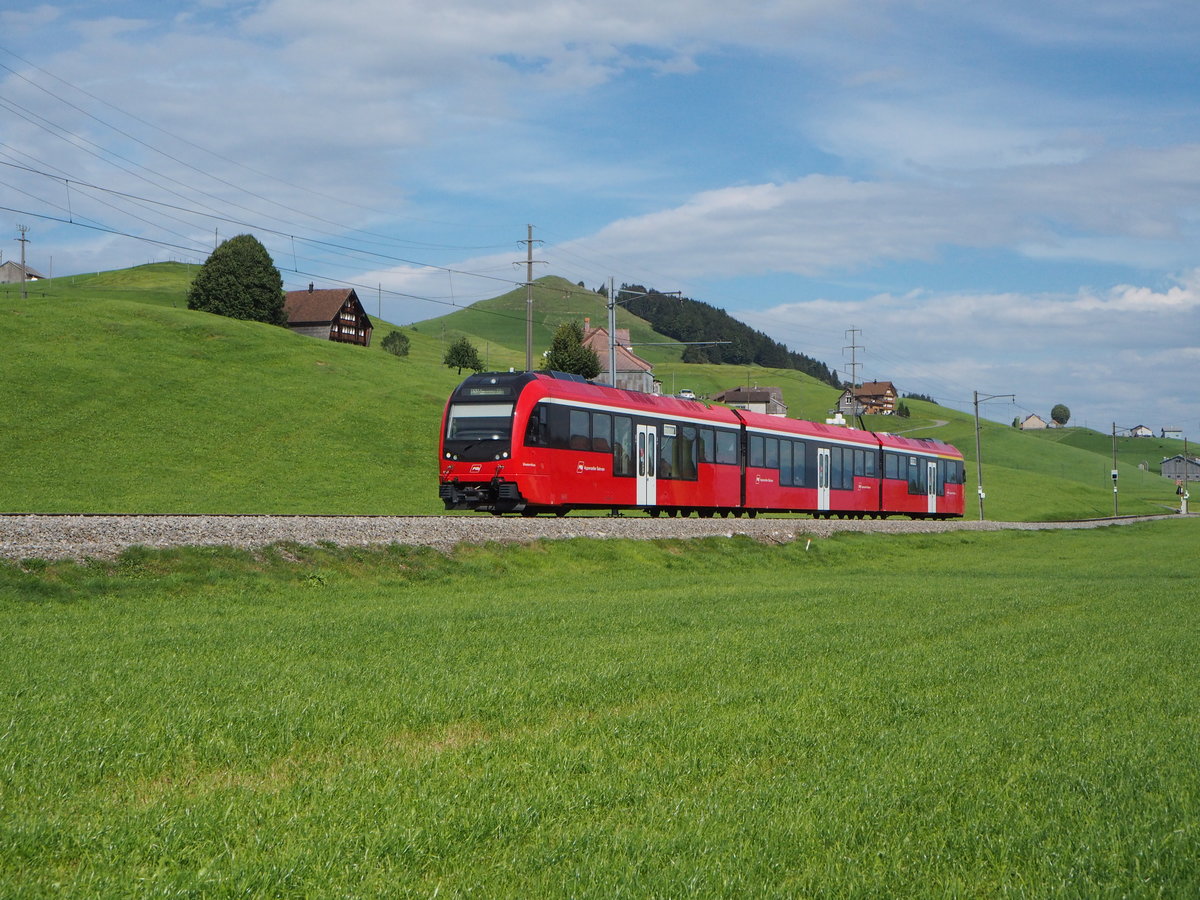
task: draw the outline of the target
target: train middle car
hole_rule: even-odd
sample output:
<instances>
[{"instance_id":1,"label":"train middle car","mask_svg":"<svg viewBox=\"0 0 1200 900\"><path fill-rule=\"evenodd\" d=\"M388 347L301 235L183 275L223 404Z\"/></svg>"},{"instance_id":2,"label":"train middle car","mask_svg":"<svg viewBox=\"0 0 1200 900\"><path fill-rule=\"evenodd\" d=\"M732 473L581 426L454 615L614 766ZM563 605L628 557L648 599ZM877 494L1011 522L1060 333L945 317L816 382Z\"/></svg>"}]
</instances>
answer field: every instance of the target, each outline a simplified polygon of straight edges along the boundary
<instances>
[{"instance_id":1,"label":"train middle car","mask_svg":"<svg viewBox=\"0 0 1200 900\"><path fill-rule=\"evenodd\" d=\"M949 444L770 416L682 399L622 390L555 373L488 373L470 376L454 391L446 406L441 429L439 494L447 509L530 515L584 509L643 509L653 515L752 515L762 512L799 512L822 516L874 516L900 514L921 518L963 515L963 455Z\"/></svg>"}]
</instances>

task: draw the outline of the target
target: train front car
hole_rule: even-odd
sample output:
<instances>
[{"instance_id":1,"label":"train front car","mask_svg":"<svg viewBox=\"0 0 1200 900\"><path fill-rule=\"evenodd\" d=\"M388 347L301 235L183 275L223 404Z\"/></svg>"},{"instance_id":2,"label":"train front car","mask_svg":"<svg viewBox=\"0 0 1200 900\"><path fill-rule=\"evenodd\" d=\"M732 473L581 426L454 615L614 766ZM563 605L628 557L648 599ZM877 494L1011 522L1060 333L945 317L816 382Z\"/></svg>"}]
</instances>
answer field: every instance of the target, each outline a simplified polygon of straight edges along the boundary
<instances>
[{"instance_id":1,"label":"train front car","mask_svg":"<svg viewBox=\"0 0 1200 900\"><path fill-rule=\"evenodd\" d=\"M527 503L514 476L518 468L523 429L521 425L527 417L532 401L521 402L527 388L537 377L528 373L486 373L469 376L451 395L444 410L440 440L439 495L447 510L470 510L499 513L523 511Z\"/></svg>"}]
</instances>

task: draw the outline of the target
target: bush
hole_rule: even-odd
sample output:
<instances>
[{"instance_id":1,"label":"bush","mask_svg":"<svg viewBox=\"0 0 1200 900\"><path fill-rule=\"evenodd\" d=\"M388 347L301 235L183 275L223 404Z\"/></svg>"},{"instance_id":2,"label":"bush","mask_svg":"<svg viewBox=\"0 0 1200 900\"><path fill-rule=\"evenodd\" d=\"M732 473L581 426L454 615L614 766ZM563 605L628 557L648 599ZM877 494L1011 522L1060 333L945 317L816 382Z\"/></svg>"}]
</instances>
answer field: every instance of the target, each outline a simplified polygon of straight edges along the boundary
<instances>
[{"instance_id":1,"label":"bush","mask_svg":"<svg viewBox=\"0 0 1200 900\"><path fill-rule=\"evenodd\" d=\"M393 330L384 337L381 345L384 350L394 355L402 357L409 355L410 345L410 339L402 332L398 330Z\"/></svg>"}]
</instances>

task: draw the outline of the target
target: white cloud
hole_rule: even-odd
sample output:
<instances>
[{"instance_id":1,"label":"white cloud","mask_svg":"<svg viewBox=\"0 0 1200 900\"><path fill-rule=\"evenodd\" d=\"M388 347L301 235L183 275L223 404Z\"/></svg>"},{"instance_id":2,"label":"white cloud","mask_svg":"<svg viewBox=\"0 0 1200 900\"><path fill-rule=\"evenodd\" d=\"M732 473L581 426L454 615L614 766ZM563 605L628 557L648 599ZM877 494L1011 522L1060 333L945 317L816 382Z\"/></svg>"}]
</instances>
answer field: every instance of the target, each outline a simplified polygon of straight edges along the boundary
<instances>
[{"instance_id":1,"label":"white cloud","mask_svg":"<svg viewBox=\"0 0 1200 900\"><path fill-rule=\"evenodd\" d=\"M1174 388L1200 359L1200 269L1194 269L1162 288L1121 284L1102 291L1082 290L1074 295L1035 295L1012 293L993 295L949 294L915 290L903 296L883 294L852 302L817 300L782 305L766 310L735 310L733 314L845 372L845 328L861 328L860 376L893 380L902 391L929 393L957 407L975 391L1016 394L1019 405L1044 414L1054 402L1063 402L1094 423L1123 420L1133 409L1154 428L1191 421L1193 434L1200 430L1200 401Z\"/></svg>"}]
</instances>

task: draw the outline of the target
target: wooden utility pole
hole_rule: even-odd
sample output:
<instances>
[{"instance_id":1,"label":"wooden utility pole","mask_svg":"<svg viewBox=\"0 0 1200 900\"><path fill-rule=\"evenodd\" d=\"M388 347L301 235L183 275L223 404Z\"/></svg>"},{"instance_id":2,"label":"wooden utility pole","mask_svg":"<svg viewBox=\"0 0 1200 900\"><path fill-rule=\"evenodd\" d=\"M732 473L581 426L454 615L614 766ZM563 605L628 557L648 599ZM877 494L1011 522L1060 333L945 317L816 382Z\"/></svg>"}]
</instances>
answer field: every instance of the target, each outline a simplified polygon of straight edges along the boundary
<instances>
[{"instance_id":1,"label":"wooden utility pole","mask_svg":"<svg viewBox=\"0 0 1200 900\"><path fill-rule=\"evenodd\" d=\"M533 227L530 223L527 227L527 239L521 243L527 244L526 267L526 357L526 372L533 371L532 334L533 312L533 266L535 261L533 257L533 246L535 242L532 236Z\"/></svg>"},{"instance_id":2,"label":"wooden utility pole","mask_svg":"<svg viewBox=\"0 0 1200 900\"><path fill-rule=\"evenodd\" d=\"M21 245L21 295L23 299L27 299L27 289L28 277L26 269L26 259L25 246L28 241L26 237L28 230L28 226L18 224L17 228L21 235L17 240Z\"/></svg>"}]
</instances>

